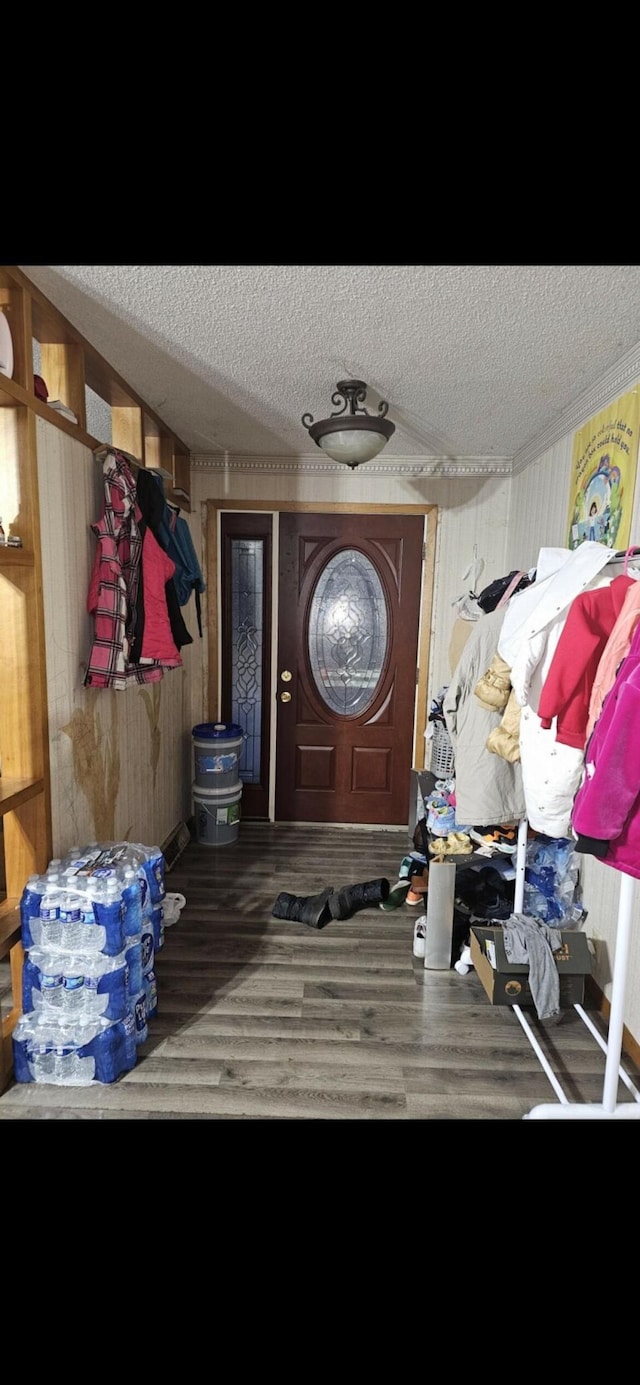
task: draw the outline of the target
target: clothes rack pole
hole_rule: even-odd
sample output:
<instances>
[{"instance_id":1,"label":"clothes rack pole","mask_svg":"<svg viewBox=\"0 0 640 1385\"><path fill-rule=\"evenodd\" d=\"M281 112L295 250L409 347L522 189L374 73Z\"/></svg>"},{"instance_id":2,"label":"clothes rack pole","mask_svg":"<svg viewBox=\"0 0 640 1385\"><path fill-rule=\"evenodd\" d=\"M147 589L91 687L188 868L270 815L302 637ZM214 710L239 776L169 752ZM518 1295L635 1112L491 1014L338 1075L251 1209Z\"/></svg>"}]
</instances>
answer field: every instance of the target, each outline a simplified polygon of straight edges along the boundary
<instances>
[{"instance_id":1,"label":"clothes rack pole","mask_svg":"<svg viewBox=\"0 0 640 1385\"><path fill-rule=\"evenodd\" d=\"M514 891L514 913L523 913L524 892L526 861L526 849L528 833L528 821L525 817L519 822L516 858L516 877Z\"/></svg>"},{"instance_id":2,"label":"clothes rack pole","mask_svg":"<svg viewBox=\"0 0 640 1385\"><path fill-rule=\"evenodd\" d=\"M617 925L610 1015L606 1043L597 1032L580 1005L573 1006L606 1055L602 1103L570 1103L553 1073L530 1027L529 1022L519 1006L512 1007L559 1099L558 1104L548 1103L535 1106L523 1119L640 1119L640 1095L621 1065L623 1028L623 1014L630 938L633 896L633 878L623 873L621 878ZM518 838L516 883L514 895L514 913L522 910L526 857L527 823L525 818L520 824ZM620 1104L616 1102L618 1085L620 1077L633 1095L633 1101Z\"/></svg>"}]
</instances>

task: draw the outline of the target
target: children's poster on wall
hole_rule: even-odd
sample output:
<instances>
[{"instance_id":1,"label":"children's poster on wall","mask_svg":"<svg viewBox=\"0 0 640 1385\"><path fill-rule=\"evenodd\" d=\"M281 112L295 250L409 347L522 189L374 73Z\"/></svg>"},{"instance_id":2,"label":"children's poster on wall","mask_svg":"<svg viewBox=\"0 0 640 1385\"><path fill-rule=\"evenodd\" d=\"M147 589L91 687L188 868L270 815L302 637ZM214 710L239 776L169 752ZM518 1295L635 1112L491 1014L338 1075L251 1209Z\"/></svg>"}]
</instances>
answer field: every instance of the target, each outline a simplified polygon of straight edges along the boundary
<instances>
[{"instance_id":1,"label":"children's poster on wall","mask_svg":"<svg viewBox=\"0 0 640 1385\"><path fill-rule=\"evenodd\" d=\"M617 550L627 549L629 542L638 453L640 410L640 393L633 389L602 410L574 435L567 547L575 550L585 539L595 541Z\"/></svg>"}]
</instances>

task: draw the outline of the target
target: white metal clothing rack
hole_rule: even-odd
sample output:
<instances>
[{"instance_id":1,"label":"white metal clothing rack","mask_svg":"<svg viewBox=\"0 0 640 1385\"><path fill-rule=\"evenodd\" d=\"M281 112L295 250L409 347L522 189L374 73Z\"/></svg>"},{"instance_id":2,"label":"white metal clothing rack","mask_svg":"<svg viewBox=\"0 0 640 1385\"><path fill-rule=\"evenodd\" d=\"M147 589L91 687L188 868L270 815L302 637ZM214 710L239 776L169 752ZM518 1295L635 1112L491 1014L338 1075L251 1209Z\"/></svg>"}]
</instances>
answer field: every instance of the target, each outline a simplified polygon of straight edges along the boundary
<instances>
[{"instance_id":1,"label":"white metal clothing rack","mask_svg":"<svg viewBox=\"0 0 640 1385\"><path fill-rule=\"evenodd\" d=\"M640 1119L640 1093L621 1066L624 1002L630 937L633 891L633 878L622 873L618 914L611 1006L607 1042L601 1035L580 1004L573 1007L606 1055L602 1103L586 1103L570 1102L563 1090L521 1007L514 1005L513 1009L558 1098L558 1103L548 1103L535 1106L523 1119ZM514 913L523 913L528 821L525 817L519 824L514 895ZM631 1102L617 1103L618 1082L620 1078L634 1097Z\"/></svg>"},{"instance_id":2,"label":"white metal clothing rack","mask_svg":"<svg viewBox=\"0 0 640 1385\"><path fill-rule=\"evenodd\" d=\"M569 1101L536 1038L525 1014L519 1006L512 1007L558 1098L558 1103L549 1103L535 1106L524 1119L640 1119L640 1093L621 1065L624 1005L631 927L633 896L633 878L621 873L610 1015L606 1042L580 1004L573 1007L606 1055L602 1102L598 1103L578 1103ZM519 824L514 897L514 913L523 912L528 820L524 817ZM606 565L623 562L626 573L631 556L638 560L639 547L631 547L625 551L612 554ZM632 1102L617 1103L618 1083L620 1079L632 1095Z\"/></svg>"}]
</instances>

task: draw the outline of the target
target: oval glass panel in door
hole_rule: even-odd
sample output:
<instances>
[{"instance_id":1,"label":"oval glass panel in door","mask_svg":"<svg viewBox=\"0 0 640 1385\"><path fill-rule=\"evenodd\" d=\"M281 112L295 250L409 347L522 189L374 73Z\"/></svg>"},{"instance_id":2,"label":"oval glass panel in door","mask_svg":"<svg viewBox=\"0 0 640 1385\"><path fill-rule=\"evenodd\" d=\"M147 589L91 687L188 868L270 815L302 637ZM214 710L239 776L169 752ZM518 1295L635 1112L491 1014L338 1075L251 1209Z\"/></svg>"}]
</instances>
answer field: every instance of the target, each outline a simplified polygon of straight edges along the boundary
<instances>
[{"instance_id":1,"label":"oval glass panel in door","mask_svg":"<svg viewBox=\"0 0 640 1385\"><path fill-rule=\"evenodd\" d=\"M325 704L336 714L352 716L363 713L373 702L384 669L388 642L387 606L381 580L372 562L358 549L344 549L330 559L320 576L310 605L307 637L310 663L314 681Z\"/></svg>"}]
</instances>

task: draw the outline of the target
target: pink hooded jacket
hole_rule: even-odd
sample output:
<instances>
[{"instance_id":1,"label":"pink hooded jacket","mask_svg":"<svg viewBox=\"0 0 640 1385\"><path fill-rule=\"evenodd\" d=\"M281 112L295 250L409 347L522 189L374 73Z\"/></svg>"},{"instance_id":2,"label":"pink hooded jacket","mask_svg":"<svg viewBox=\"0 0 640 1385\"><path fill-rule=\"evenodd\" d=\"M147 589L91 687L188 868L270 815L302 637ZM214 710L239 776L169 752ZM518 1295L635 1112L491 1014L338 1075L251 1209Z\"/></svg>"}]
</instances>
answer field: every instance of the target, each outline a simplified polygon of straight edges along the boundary
<instances>
[{"instance_id":1,"label":"pink hooded jacket","mask_svg":"<svg viewBox=\"0 0 640 1385\"><path fill-rule=\"evenodd\" d=\"M635 630L628 653L607 696L585 751L585 778L575 796L572 813L572 826L577 837L576 851L599 856L607 865L640 879L640 624Z\"/></svg>"}]
</instances>

